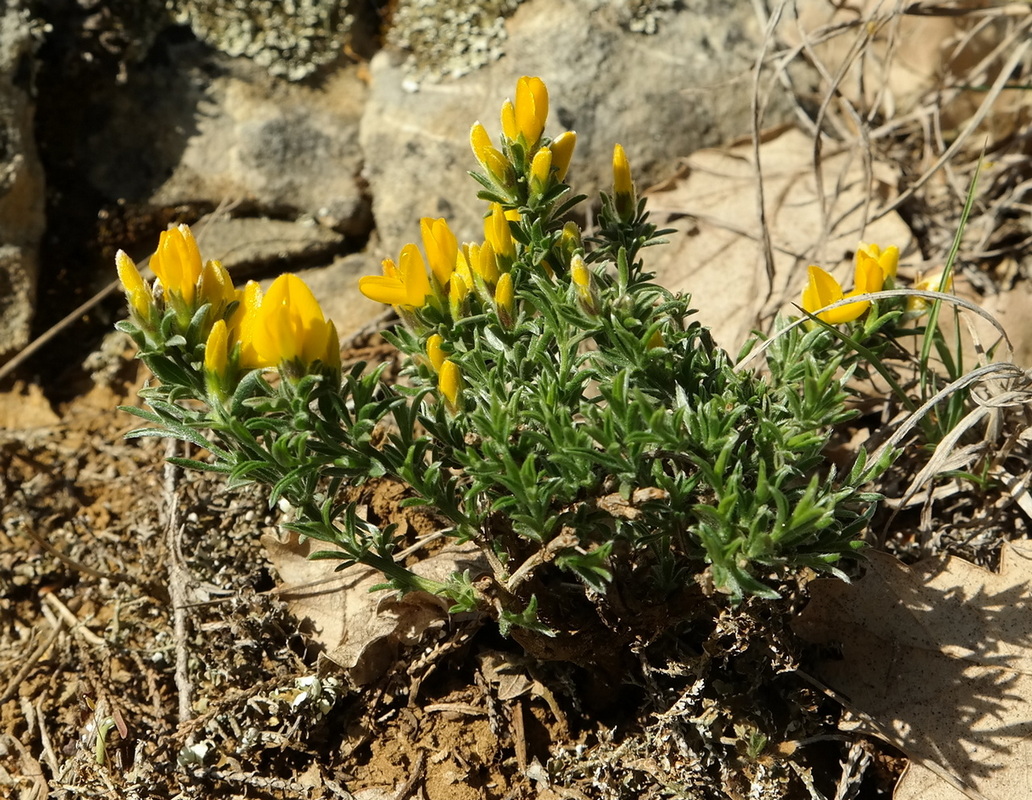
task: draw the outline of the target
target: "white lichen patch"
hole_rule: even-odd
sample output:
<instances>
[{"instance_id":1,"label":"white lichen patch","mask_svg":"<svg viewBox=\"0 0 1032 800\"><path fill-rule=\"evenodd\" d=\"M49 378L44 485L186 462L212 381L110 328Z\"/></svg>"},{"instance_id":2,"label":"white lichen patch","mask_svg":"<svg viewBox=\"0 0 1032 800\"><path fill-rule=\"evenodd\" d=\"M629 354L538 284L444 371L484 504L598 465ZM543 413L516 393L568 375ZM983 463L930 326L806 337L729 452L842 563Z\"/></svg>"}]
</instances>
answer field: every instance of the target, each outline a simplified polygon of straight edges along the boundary
<instances>
[{"instance_id":1,"label":"white lichen patch","mask_svg":"<svg viewBox=\"0 0 1032 800\"><path fill-rule=\"evenodd\" d=\"M243 56L251 59L274 74L292 80L302 79L322 65L337 58L345 44L354 19L347 11L348 0L167 0L168 7L177 23L189 25L197 37L214 48L231 56Z\"/></svg>"}]
</instances>

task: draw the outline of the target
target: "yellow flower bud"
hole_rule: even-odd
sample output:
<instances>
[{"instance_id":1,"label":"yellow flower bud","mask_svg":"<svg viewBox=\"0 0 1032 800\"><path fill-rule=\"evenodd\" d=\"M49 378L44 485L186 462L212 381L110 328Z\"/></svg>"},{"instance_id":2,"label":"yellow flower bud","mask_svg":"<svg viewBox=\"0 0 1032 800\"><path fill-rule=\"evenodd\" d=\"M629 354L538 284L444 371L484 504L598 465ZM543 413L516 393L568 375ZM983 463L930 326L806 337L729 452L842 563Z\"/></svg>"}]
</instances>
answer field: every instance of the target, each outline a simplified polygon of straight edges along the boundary
<instances>
[{"instance_id":1,"label":"yellow flower bud","mask_svg":"<svg viewBox=\"0 0 1032 800\"><path fill-rule=\"evenodd\" d=\"M222 310L237 297L231 277L219 260L208 260L202 269L198 287L198 295L197 299L199 304L210 303L216 315L221 315Z\"/></svg>"},{"instance_id":2,"label":"yellow flower bud","mask_svg":"<svg viewBox=\"0 0 1032 800\"><path fill-rule=\"evenodd\" d=\"M471 269L488 286L494 286L498 279L500 273L493 247L490 242L484 242L483 245L469 244L467 251L467 255Z\"/></svg>"},{"instance_id":3,"label":"yellow flower bud","mask_svg":"<svg viewBox=\"0 0 1032 800\"><path fill-rule=\"evenodd\" d=\"M450 408L454 410L458 408L462 383L462 376L458 366L452 360L444 360L438 371L438 386L441 393L445 398Z\"/></svg>"},{"instance_id":4,"label":"yellow flower bud","mask_svg":"<svg viewBox=\"0 0 1032 800\"><path fill-rule=\"evenodd\" d=\"M442 347L444 341L442 336L438 334L432 334L428 339L426 345L426 352L431 365L435 371L439 372L443 363L446 359L446 355Z\"/></svg>"},{"instance_id":5,"label":"yellow flower bud","mask_svg":"<svg viewBox=\"0 0 1032 800\"><path fill-rule=\"evenodd\" d=\"M159 280L165 292L182 298L186 305L192 307L195 300L196 288L202 272L202 262L198 246L188 225L182 224L177 227L165 231L160 235L158 248L151 258L150 266Z\"/></svg>"},{"instance_id":6,"label":"yellow flower bud","mask_svg":"<svg viewBox=\"0 0 1032 800\"><path fill-rule=\"evenodd\" d=\"M120 250L116 254L116 268L119 279L123 286L131 310L141 319L147 319L150 315L152 304L152 297L149 288L132 259L124 251Z\"/></svg>"},{"instance_id":7,"label":"yellow flower bud","mask_svg":"<svg viewBox=\"0 0 1032 800\"><path fill-rule=\"evenodd\" d=\"M561 134L553 140L550 146L552 153L552 164L556 171L556 179L561 182L565 180L576 144L576 132L568 131Z\"/></svg>"},{"instance_id":8,"label":"yellow flower bud","mask_svg":"<svg viewBox=\"0 0 1032 800\"><path fill-rule=\"evenodd\" d=\"M552 151L547 147L542 147L537 152L532 160L530 172L530 185L532 194L540 195L547 188L552 168Z\"/></svg>"},{"instance_id":9,"label":"yellow flower bud","mask_svg":"<svg viewBox=\"0 0 1032 800\"><path fill-rule=\"evenodd\" d=\"M206 341L204 353L204 368L210 379L218 385L225 378L228 366L228 328L225 320L219 319L213 325Z\"/></svg>"},{"instance_id":10,"label":"yellow flower bud","mask_svg":"<svg viewBox=\"0 0 1032 800\"><path fill-rule=\"evenodd\" d=\"M571 281L575 288L582 306L587 313L594 315L598 313L599 309L597 294L594 285L593 277L583 258L580 254L575 254L571 260L570 273Z\"/></svg>"},{"instance_id":11,"label":"yellow flower bud","mask_svg":"<svg viewBox=\"0 0 1032 800\"><path fill-rule=\"evenodd\" d=\"M449 306L451 314L453 320L457 320L464 316L464 302L470 290L470 287L460 274L453 274L449 284Z\"/></svg>"},{"instance_id":12,"label":"yellow flower bud","mask_svg":"<svg viewBox=\"0 0 1032 800\"><path fill-rule=\"evenodd\" d=\"M515 245L507 217L500 204L491 203L491 213L485 220L484 231L485 239L492 247L496 255L506 267L511 264L516 254Z\"/></svg>"},{"instance_id":13,"label":"yellow flower bud","mask_svg":"<svg viewBox=\"0 0 1032 800\"><path fill-rule=\"evenodd\" d=\"M547 88L541 78L524 76L518 80L516 89L515 106L515 114L516 126L519 132L523 137L528 148L532 148L539 140L544 129L549 109L549 105Z\"/></svg>"},{"instance_id":14,"label":"yellow flower bud","mask_svg":"<svg viewBox=\"0 0 1032 800\"><path fill-rule=\"evenodd\" d=\"M262 291L260 286L257 282L252 280L247 283L243 289L237 292L238 305L229 321L229 336L231 340L240 342L241 347L238 362L241 369L257 369L265 366L260 360L253 343L253 333L262 299Z\"/></svg>"},{"instance_id":15,"label":"yellow flower bud","mask_svg":"<svg viewBox=\"0 0 1032 800\"><path fill-rule=\"evenodd\" d=\"M514 321L514 287L511 273L505 272L500 275L496 285L494 297L496 312L503 327L511 328Z\"/></svg>"},{"instance_id":16,"label":"yellow flower bud","mask_svg":"<svg viewBox=\"0 0 1032 800\"><path fill-rule=\"evenodd\" d=\"M495 182L504 187L510 187L513 182L512 169L510 163L501 152L494 147L486 130L478 121L472 127L470 137L471 146L475 156L482 167Z\"/></svg>"},{"instance_id":17,"label":"yellow flower bud","mask_svg":"<svg viewBox=\"0 0 1032 800\"><path fill-rule=\"evenodd\" d=\"M517 140L519 133L516 120L515 109L511 101L506 100L501 109L501 125L503 134L507 140L511 142Z\"/></svg>"},{"instance_id":18,"label":"yellow flower bud","mask_svg":"<svg viewBox=\"0 0 1032 800\"><path fill-rule=\"evenodd\" d=\"M624 149L619 143L614 146L613 163L613 193L615 209L623 221L628 221L634 216L636 204L635 189L632 179L630 168Z\"/></svg>"},{"instance_id":19,"label":"yellow flower bud","mask_svg":"<svg viewBox=\"0 0 1032 800\"><path fill-rule=\"evenodd\" d=\"M942 278L946 277L944 270L938 270L926 276L919 276L912 288L919 291L953 292L953 280L952 273L947 279L944 286ZM909 295L906 301L906 312L919 315L925 313L932 303L927 298Z\"/></svg>"}]
</instances>

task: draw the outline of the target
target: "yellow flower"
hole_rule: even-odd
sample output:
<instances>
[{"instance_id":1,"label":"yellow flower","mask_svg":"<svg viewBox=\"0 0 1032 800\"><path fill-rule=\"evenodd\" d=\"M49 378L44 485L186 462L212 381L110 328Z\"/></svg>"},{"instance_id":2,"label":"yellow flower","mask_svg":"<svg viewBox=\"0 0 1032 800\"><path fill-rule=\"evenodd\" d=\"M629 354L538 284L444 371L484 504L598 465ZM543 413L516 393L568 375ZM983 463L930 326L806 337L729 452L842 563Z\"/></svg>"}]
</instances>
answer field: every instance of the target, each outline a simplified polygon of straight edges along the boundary
<instances>
[{"instance_id":1,"label":"yellow flower","mask_svg":"<svg viewBox=\"0 0 1032 800\"><path fill-rule=\"evenodd\" d=\"M556 179L561 182L565 180L576 144L576 132L568 131L561 134L552 141L550 147L552 154L552 164L556 171Z\"/></svg>"},{"instance_id":2,"label":"yellow flower","mask_svg":"<svg viewBox=\"0 0 1032 800\"><path fill-rule=\"evenodd\" d=\"M864 293L860 291L855 291L846 296L837 280L820 267L811 265L809 269L809 281L803 292L801 304L804 310L812 314L824 307L849 297ZM829 324L838 324L853 321L865 313L870 305L870 301L859 301L817 314L818 318Z\"/></svg>"},{"instance_id":3,"label":"yellow flower","mask_svg":"<svg viewBox=\"0 0 1032 800\"><path fill-rule=\"evenodd\" d=\"M598 313L599 309L597 294L594 287L592 275L583 258L580 254L576 254L571 258L570 273L571 281L576 290L582 306L586 312L593 315Z\"/></svg>"},{"instance_id":4,"label":"yellow flower","mask_svg":"<svg viewBox=\"0 0 1032 800\"><path fill-rule=\"evenodd\" d=\"M462 377L458 366L452 361L447 359L442 362L438 372L438 384L440 392L445 398L448 404L454 411L458 406L460 393L462 386Z\"/></svg>"},{"instance_id":5,"label":"yellow flower","mask_svg":"<svg viewBox=\"0 0 1032 800\"><path fill-rule=\"evenodd\" d=\"M339 344L333 324L326 321L318 302L306 284L295 275L288 273L277 278L262 299L250 332L252 342L259 366L266 367L299 362L306 367L317 361L334 360L333 350L337 350L335 360L339 361Z\"/></svg>"},{"instance_id":6,"label":"yellow flower","mask_svg":"<svg viewBox=\"0 0 1032 800\"><path fill-rule=\"evenodd\" d=\"M614 147L613 160L613 192L615 209L622 220L628 221L634 216L636 203L635 190L627 157L623 147L617 143Z\"/></svg>"},{"instance_id":7,"label":"yellow flower","mask_svg":"<svg viewBox=\"0 0 1032 800\"><path fill-rule=\"evenodd\" d=\"M216 316L221 316L222 310L237 298L231 277L219 260L208 260L202 269L198 285L197 299L199 304L210 303Z\"/></svg>"},{"instance_id":8,"label":"yellow flower","mask_svg":"<svg viewBox=\"0 0 1032 800\"><path fill-rule=\"evenodd\" d=\"M183 224L161 233L157 250L151 257L150 266L167 294L178 295L189 306L193 306L198 282L202 273L202 262L198 246L188 225Z\"/></svg>"},{"instance_id":9,"label":"yellow flower","mask_svg":"<svg viewBox=\"0 0 1032 800\"><path fill-rule=\"evenodd\" d=\"M452 319L457 320L463 316L465 299L469 293L471 287L462 276L456 273L452 275L449 285L449 306Z\"/></svg>"},{"instance_id":10,"label":"yellow flower","mask_svg":"<svg viewBox=\"0 0 1032 800\"><path fill-rule=\"evenodd\" d=\"M253 333L262 299L262 291L260 286L257 282L252 280L247 283L243 289L237 292L238 305L229 320L228 324L230 340L240 342L239 365L242 369L254 369L263 367L253 343L254 339Z\"/></svg>"},{"instance_id":11,"label":"yellow flower","mask_svg":"<svg viewBox=\"0 0 1032 800\"><path fill-rule=\"evenodd\" d=\"M944 270L938 270L926 276L920 276L912 288L919 291L952 292L953 288L953 279L952 274L947 278L945 286L943 286ZM931 304L928 299L909 294L906 301L906 312L919 315L925 313Z\"/></svg>"},{"instance_id":12,"label":"yellow flower","mask_svg":"<svg viewBox=\"0 0 1032 800\"><path fill-rule=\"evenodd\" d=\"M514 113L517 130L524 138L527 147L532 149L540 138L545 126L549 108L548 93L547 88L540 78L523 76L517 82Z\"/></svg>"},{"instance_id":13,"label":"yellow flower","mask_svg":"<svg viewBox=\"0 0 1032 800\"><path fill-rule=\"evenodd\" d=\"M209 377L209 382L218 386L224 379L227 373L229 344L227 323L220 318L213 325L206 341L204 355L204 368Z\"/></svg>"},{"instance_id":14,"label":"yellow flower","mask_svg":"<svg viewBox=\"0 0 1032 800\"><path fill-rule=\"evenodd\" d=\"M482 245L471 243L466 246L466 256L472 272L477 276L488 286L494 286L500 274L494 249L490 242L485 241Z\"/></svg>"},{"instance_id":15,"label":"yellow flower","mask_svg":"<svg viewBox=\"0 0 1032 800\"><path fill-rule=\"evenodd\" d=\"M504 187L510 187L513 183L512 167L509 162L501 152L493 146L489 135L483 125L478 122L472 126L470 137L471 146L475 156L482 167L495 182Z\"/></svg>"},{"instance_id":16,"label":"yellow flower","mask_svg":"<svg viewBox=\"0 0 1032 800\"><path fill-rule=\"evenodd\" d=\"M431 365L435 371L440 371L441 367L446 359L446 355L442 347L444 341L442 336L438 334L432 334L428 339L426 345L426 352Z\"/></svg>"},{"instance_id":17,"label":"yellow flower","mask_svg":"<svg viewBox=\"0 0 1032 800\"><path fill-rule=\"evenodd\" d=\"M146 319L150 316L152 305L152 298L150 290L132 259L124 251L120 250L116 254L116 268L119 279L122 284L131 309L139 318Z\"/></svg>"},{"instance_id":18,"label":"yellow flower","mask_svg":"<svg viewBox=\"0 0 1032 800\"><path fill-rule=\"evenodd\" d=\"M485 239L492 247L496 256L506 267L511 264L516 254L515 245L506 213L498 203L491 203L491 214L485 219L484 229Z\"/></svg>"},{"instance_id":19,"label":"yellow flower","mask_svg":"<svg viewBox=\"0 0 1032 800\"><path fill-rule=\"evenodd\" d=\"M530 172L530 180L531 192L538 195L542 194L548 185L552 169L552 151L547 147L541 147L537 152L532 160Z\"/></svg>"},{"instance_id":20,"label":"yellow flower","mask_svg":"<svg viewBox=\"0 0 1032 800\"><path fill-rule=\"evenodd\" d=\"M421 235L429 266L441 287L446 286L456 266L456 261L458 253L458 244L455 236L451 231L445 219L421 218L420 223Z\"/></svg>"},{"instance_id":21,"label":"yellow flower","mask_svg":"<svg viewBox=\"0 0 1032 800\"><path fill-rule=\"evenodd\" d=\"M516 141L519 135L519 131L516 120L515 108L510 100L506 100L501 109L501 122L502 132L505 138L510 141Z\"/></svg>"},{"instance_id":22,"label":"yellow flower","mask_svg":"<svg viewBox=\"0 0 1032 800\"><path fill-rule=\"evenodd\" d=\"M867 244L862 243L857 247L856 258L858 263L865 256L875 261L881 269L883 274L883 283L895 279L897 273L899 258L899 249L895 246L891 246L883 250L879 245L873 243Z\"/></svg>"},{"instance_id":23,"label":"yellow flower","mask_svg":"<svg viewBox=\"0 0 1032 800\"><path fill-rule=\"evenodd\" d=\"M420 308L424 306L427 298L432 292L425 265L416 245L408 244L401 251L398 267L391 259L384 259L382 263L384 276L365 276L360 279L359 284L360 291L371 300L405 308Z\"/></svg>"},{"instance_id":24,"label":"yellow flower","mask_svg":"<svg viewBox=\"0 0 1032 800\"><path fill-rule=\"evenodd\" d=\"M511 328L514 321L514 287L511 273L505 272L500 275L495 288L494 298L496 310L499 320L504 327Z\"/></svg>"}]
</instances>

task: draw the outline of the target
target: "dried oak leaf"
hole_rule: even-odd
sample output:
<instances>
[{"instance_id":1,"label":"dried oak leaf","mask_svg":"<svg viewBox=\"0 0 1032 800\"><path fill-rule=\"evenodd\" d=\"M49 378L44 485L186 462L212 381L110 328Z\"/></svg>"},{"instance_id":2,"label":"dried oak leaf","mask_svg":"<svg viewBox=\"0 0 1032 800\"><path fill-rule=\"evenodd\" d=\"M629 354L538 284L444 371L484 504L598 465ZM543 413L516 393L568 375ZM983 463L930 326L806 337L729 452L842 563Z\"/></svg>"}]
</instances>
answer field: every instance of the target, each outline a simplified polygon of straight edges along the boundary
<instances>
[{"instance_id":1,"label":"dried oak leaf","mask_svg":"<svg viewBox=\"0 0 1032 800\"><path fill-rule=\"evenodd\" d=\"M326 647L325 656L344 669L355 685L369 684L385 671L397 656L398 646L416 643L429 628L445 624L449 602L424 592L413 592L401 597L392 590L370 590L386 581L382 573L362 565L353 565L336 572L337 562L330 560L309 560L308 556L315 551L332 549L324 543L310 539L300 543L297 533L289 533L282 539L268 534L262 537L262 542L283 583L278 592L296 618L307 621L314 640ZM479 551L473 544L449 545L415 565L413 570L423 577L443 581L453 573L471 569L475 574L486 570Z\"/></svg>"},{"instance_id":2,"label":"dried oak leaf","mask_svg":"<svg viewBox=\"0 0 1032 800\"><path fill-rule=\"evenodd\" d=\"M816 675L845 699L858 720L849 727L881 737L906 753L912 763L896 789L895 800L952 800L966 797L981 800L1027 800L1032 794L1032 541L1005 543L999 573L992 573L956 557L930 559L907 567L886 553L870 552L867 574L853 585L831 579L813 582L811 602L796 621L796 632L813 643L841 646L841 658L822 660Z\"/></svg>"}]
</instances>

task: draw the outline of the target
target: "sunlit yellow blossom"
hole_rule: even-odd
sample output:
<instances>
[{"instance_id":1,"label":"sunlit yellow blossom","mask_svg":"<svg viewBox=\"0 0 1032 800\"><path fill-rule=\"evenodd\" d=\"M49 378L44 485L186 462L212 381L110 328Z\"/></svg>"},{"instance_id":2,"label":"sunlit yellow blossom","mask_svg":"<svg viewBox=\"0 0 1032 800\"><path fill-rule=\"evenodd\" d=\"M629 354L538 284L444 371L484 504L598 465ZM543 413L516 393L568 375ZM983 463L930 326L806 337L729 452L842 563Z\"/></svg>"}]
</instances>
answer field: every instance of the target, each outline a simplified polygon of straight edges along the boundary
<instances>
[{"instance_id":1,"label":"sunlit yellow blossom","mask_svg":"<svg viewBox=\"0 0 1032 800\"><path fill-rule=\"evenodd\" d=\"M803 291L801 304L804 310L812 314L824 307L849 297L863 293L855 291L846 296L837 280L820 267L811 265L809 269L809 282ZM829 324L838 324L852 321L860 317L870 306L870 301L859 301L817 314L818 318Z\"/></svg>"},{"instance_id":2,"label":"sunlit yellow blossom","mask_svg":"<svg viewBox=\"0 0 1032 800\"><path fill-rule=\"evenodd\" d=\"M456 273L452 275L449 285L449 306L451 314L453 320L459 320L464 314L464 302L469 292L471 287L462 276Z\"/></svg>"},{"instance_id":3,"label":"sunlit yellow blossom","mask_svg":"<svg viewBox=\"0 0 1032 800\"><path fill-rule=\"evenodd\" d=\"M439 390L453 410L458 407L462 381L461 373L457 365L453 361L445 359L441 364L438 370L438 382Z\"/></svg>"},{"instance_id":4,"label":"sunlit yellow blossom","mask_svg":"<svg viewBox=\"0 0 1032 800\"><path fill-rule=\"evenodd\" d=\"M897 273L899 258L899 249L895 246L890 246L884 249L873 243L868 244L860 243L856 255L858 263L862 255L875 260L883 272L883 283L895 279Z\"/></svg>"},{"instance_id":5,"label":"sunlit yellow blossom","mask_svg":"<svg viewBox=\"0 0 1032 800\"><path fill-rule=\"evenodd\" d=\"M590 314L597 314L599 310L597 295L593 283L593 277L583 258L580 254L576 254L571 258L570 273L571 280L576 290L582 307Z\"/></svg>"},{"instance_id":6,"label":"sunlit yellow blossom","mask_svg":"<svg viewBox=\"0 0 1032 800\"><path fill-rule=\"evenodd\" d=\"M438 334L432 334L428 339L426 345L426 352L431 365L435 371L439 371L446 358L446 355L442 347L444 341L442 336Z\"/></svg>"},{"instance_id":7,"label":"sunlit yellow blossom","mask_svg":"<svg viewBox=\"0 0 1032 800\"><path fill-rule=\"evenodd\" d=\"M189 307L194 304L196 288L202 272L202 264L199 248L188 225L182 224L160 234L158 247L150 261L150 266L167 294L178 295Z\"/></svg>"},{"instance_id":8,"label":"sunlit yellow blossom","mask_svg":"<svg viewBox=\"0 0 1032 800\"><path fill-rule=\"evenodd\" d=\"M505 272L500 275L495 288L494 300L497 314L502 325L507 328L511 328L514 321L514 287L511 273Z\"/></svg>"},{"instance_id":9,"label":"sunlit yellow blossom","mask_svg":"<svg viewBox=\"0 0 1032 800\"><path fill-rule=\"evenodd\" d=\"M262 299L262 291L260 286L257 282L252 280L247 283L243 289L237 292L238 305L228 323L230 340L240 342L239 365L242 369L255 369L266 366L260 362L258 354L255 350L253 333Z\"/></svg>"},{"instance_id":10,"label":"sunlit yellow blossom","mask_svg":"<svg viewBox=\"0 0 1032 800\"><path fill-rule=\"evenodd\" d=\"M420 222L421 236L429 265L441 288L446 285L455 269L458 252L458 244L455 236L450 229L445 219L422 218Z\"/></svg>"},{"instance_id":11,"label":"sunlit yellow blossom","mask_svg":"<svg viewBox=\"0 0 1032 800\"><path fill-rule=\"evenodd\" d=\"M210 303L218 313L237 298L231 277L220 261L214 260L208 260L203 266L198 286L198 294L197 299L199 304Z\"/></svg>"},{"instance_id":12,"label":"sunlit yellow blossom","mask_svg":"<svg viewBox=\"0 0 1032 800\"><path fill-rule=\"evenodd\" d=\"M322 363L324 367L335 373L339 374L341 370L341 347L338 333L334 323L331 319L327 324L326 340L324 350L319 359Z\"/></svg>"},{"instance_id":13,"label":"sunlit yellow blossom","mask_svg":"<svg viewBox=\"0 0 1032 800\"><path fill-rule=\"evenodd\" d=\"M365 276L359 279L359 290L368 298L378 302L409 308L420 308L424 306L427 298L431 293L431 287L424 262L415 244L407 244L401 251L398 267L391 259L384 259L382 263L384 276Z\"/></svg>"},{"instance_id":14,"label":"sunlit yellow blossom","mask_svg":"<svg viewBox=\"0 0 1032 800\"><path fill-rule=\"evenodd\" d=\"M512 182L512 168L505 156L492 144L490 137L483 125L478 122L472 126L470 137L471 146L475 156L490 177L503 186L510 186Z\"/></svg>"},{"instance_id":15,"label":"sunlit yellow blossom","mask_svg":"<svg viewBox=\"0 0 1032 800\"><path fill-rule=\"evenodd\" d=\"M507 216L499 203L491 203L491 213L485 220L484 228L485 240L492 246L496 256L507 264L513 260L516 254L515 245Z\"/></svg>"},{"instance_id":16,"label":"sunlit yellow blossom","mask_svg":"<svg viewBox=\"0 0 1032 800\"><path fill-rule=\"evenodd\" d=\"M519 130L517 126L515 110L513 104L510 100L506 100L501 109L501 124L503 135L510 141L514 141L518 138Z\"/></svg>"},{"instance_id":17,"label":"sunlit yellow blossom","mask_svg":"<svg viewBox=\"0 0 1032 800\"><path fill-rule=\"evenodd\" d=\"M552 164L556 171L556 179L564 182L576 144L576 132L568 131L561 134L552 141L550 147L552 154Z\"/></svg>"},{"instance_id":18,"label":"sunlit yellow blossom","mask_svg":"<svg viewBox=\"0 0 1032 800\"><path fill-rule=\"evenodd\" d=\"M494 286L499 276L499 270L493 247L490 242L485 242L481 245L471 243L466 247L468 262L473 273L480 277L487 286Z\"/></svg>"},{"instance_id":19,"label":"sunlit yellow blossom","mask_svg":"<svg viewBox=\"0 0 1032 800\"><path fill-rule=\"evenodd\" d=\"M277 278L262 299L250 333L259 365L265 367L298 362L306 366L325 359L334 347L339 349L334 326L326 321L318 302L306 284L295 275L288 273Z\"/></svg>"},{"instance_id":20,"label":"sunlit yellow blossom","mask_svg":"<svg viewBox=\"0 0 1032 800\"><path fill-rule=\"evenodd\" d=\"M515 101L515 116L516 126L519 132L523 136L527 146L532 148L540 138L545 126L549 108L547 87L540 78L523 76L517 82Z\"/></svg>"},{"instance_id":21,"label":"sunlit yellow blossom","mask_svg":"<svg viewBox=\"0 0 1032 800\"><path fill-rule=\"evenodd\" d=\"M204 358L204 365L205 371L215 378L221 380L226 375L228 363L228 348L229 344L227 323L220 318L213 324L205 345Z\"/></svg>"},{"instance_id":22,"label":"sunlit yellow blossom","mask_svg":"<svg viewBox=\"0 0 1032 800\"><path fill-rule=\"evenodd\" d=\"M146 319L150 314L152 299L149 287L142 277L133 260L123 251L119 250L116 254L116 268L119 279L123 286L128 301L132 310L142 319Z\"/></svg>"},{"instance_id":23,"label":"sunlit yellow blossom","mask_svg":"<svg viewBox=\"0 0 1032 800\"><path fill-rule=\"evenodd\" d=\"M550 176L552 168L552 151L547 147L542 147L537 152L532 160L530 172L530 183L532 194L541 194L547 186Z\"/></svg>"},{"instance_id":24,"label":"sunlit yellow blossom","mask_svg":"<svg viewBox=\"0 0 1032 800\"><path fill-rule=\"evenodd\" d=\"M629 221L633 216L636 204L635 189L628 160L624 148L617 143L614 147L613 160L613 193L615 209L621 218Z\"/></svg>"},{"instance_id":25,"label":"sunlit yellow blossom","mask_svg":"<svg viewBox=\"0 0 1032 800\"><path fill-rule=\"evenodd\" d=\"M953 278L951 273L947 279L945 287L942 285L945 274L944 270L938 270L925 276L919 276L912 288L919 291L953 292ZM932 303L928 299L908 294L906 301L906 308L907 312L919 314L925 313Z\"/></svg>"}]
</instances>

